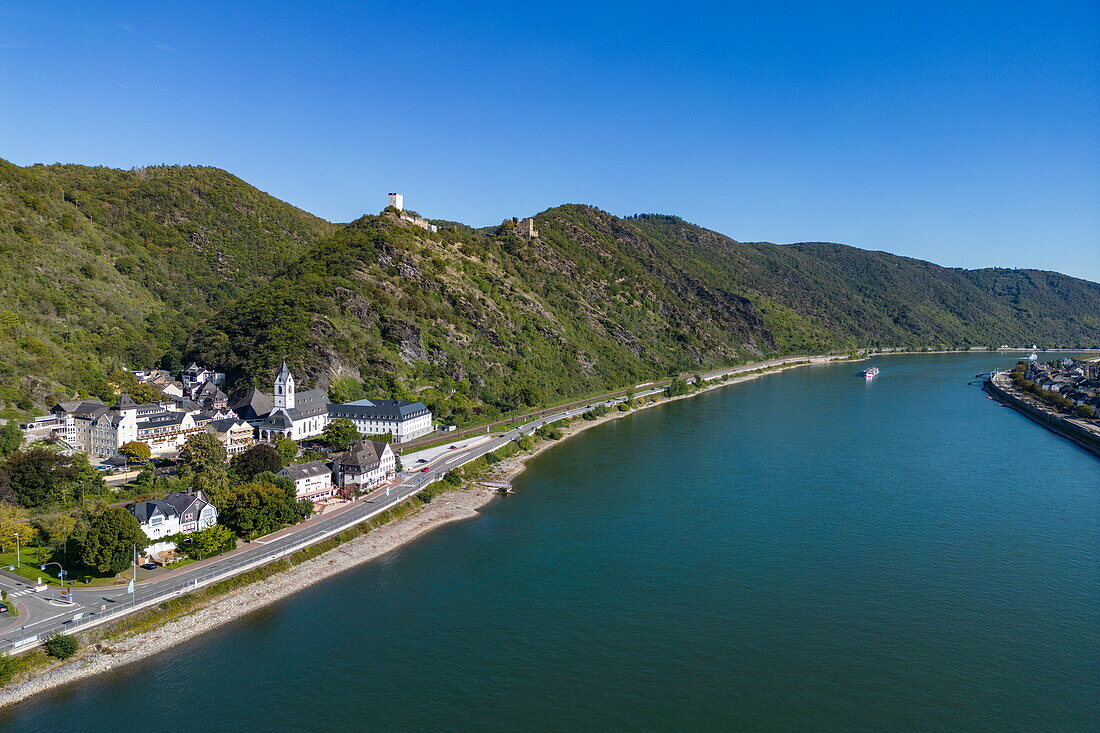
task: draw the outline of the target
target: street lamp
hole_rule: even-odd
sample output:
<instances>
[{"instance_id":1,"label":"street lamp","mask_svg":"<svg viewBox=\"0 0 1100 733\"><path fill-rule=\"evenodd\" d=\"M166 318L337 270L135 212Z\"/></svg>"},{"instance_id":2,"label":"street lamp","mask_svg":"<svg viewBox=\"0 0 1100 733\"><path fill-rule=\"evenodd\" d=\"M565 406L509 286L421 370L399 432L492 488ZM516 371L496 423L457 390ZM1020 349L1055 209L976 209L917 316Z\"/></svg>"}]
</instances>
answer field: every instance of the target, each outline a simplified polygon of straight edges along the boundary
<instances>
[{"instance_id":1,"label":"street lamp","mask_svg":"<svg viewBox=\"0 0 1100 733\"><path fill-rule=\"evenodd\" d=\"M20 537L19 533L13 533L17 544L17 562L16 566L17 568L21 566L20 541Z\"/></svg>"},{"instance_id":2,"label":"street lamp","mask_svg":"<svg viewBox=\"0 0 1100 733\"><path fill-rule=\"evenodd\" d=\"M40 570L45 571L48 566L55 565L59 568L59 575L63 590L64 592L66 581L66 571L58 562L48 562L40 566ZM71 590L66 593L69 600L72 601Z\"/></svg>"}]
</instances>

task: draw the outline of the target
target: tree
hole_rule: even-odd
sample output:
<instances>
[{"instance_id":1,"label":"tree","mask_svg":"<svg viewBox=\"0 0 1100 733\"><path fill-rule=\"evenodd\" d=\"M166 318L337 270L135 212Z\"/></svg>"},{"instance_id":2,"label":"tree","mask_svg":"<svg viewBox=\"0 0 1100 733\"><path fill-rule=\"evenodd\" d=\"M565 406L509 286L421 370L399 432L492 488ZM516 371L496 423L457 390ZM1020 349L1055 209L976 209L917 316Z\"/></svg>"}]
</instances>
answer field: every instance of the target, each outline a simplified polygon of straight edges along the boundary
<instances>
[{"instance_id":1,"label":"tree","mask_svg":"<svg viewBox=\"0 0 1100 733\"><path fill-rule=\"evenodd\" d=\"M293 462L297 455L298 451L298 446L297 442L289 438L279 438L275 444L275 448L283 458L283 466L288 465Z\"/></svg>"},{"instance_id":2,"label":"tree","mask_svg":"<svg viewBox=\"0 0 1100 733\"><path fill-rule=\"evenodd\" d=\"M1092 418L1096 417L1096 412L1094 408L1089 405L1080 405L1075 408L1076 414L1081 417L1088 418Z\"/></svg>"},{"instance_id":3,"label":"tree","mask_svg":"<svg viewBox=\"0 0 1100 733\"><path fill-rule=\"evenodd\" d=\"M227 456L225 449L215 435L203 431L189 437L179 452L179 457L183 462L184 466L197 473L211 471L225 468Z\"/></svg>"},{"instance_id":4,"label":"tree","mask_svg":"<svg viewBox=\"0 0 1100 733\"><path fill-rule=\"evenodd\" d=\"M219 506L228 494L229 488L229 480L226 462L227 455L223 446L213 434L204 432L192 435L180 450L179 456L183 463L184 469L183 473L193 489L204 491L215 506Z\"/></svg>"},{"instance_id":5,"label":"tree","mask_svg":"<svg viewBox=\"0 0 1100 733\"><path fill-rule=\"evenodd\" d=\"M46 639L44 644L47 654L60 660L64 660L73 656L79 650L79 644L75 636L58 633L54 633Z\"/></svg>"},{"instance_id":6,"label":"tree","mask_svg":"<svg viewBox=\"0 0 1100 733\"><path fill-rule=\"evenodd\" d=\"M276 473L285 465L282 455L273 446L261 443L253 446L234 457L231 462L231 469L234 474L242 479L249 480L260 473L267 472Z\"/></svg>"},{"instance_id":7,"label":"tree","mask_svg":"<svg viewBox=\"0 0 1100 733\"><path fill-rule=\"evenodd\" d=\"M151 458L151 451L149 447L146 443L139 441L130 441L121 445L118 452L130 462L139 464L148 462Z\"/></svg>"},{"instance_id":8,"label":"tree","mask_svg":"<svg viewBox=\"0 0 1100 733\"><path fill-rule=\"evenodd\" d=\"M111 572L116 574L126 569L133 560L135 546L139 550L143 549L149 542L135 517L127 510L120 507L109 507L101 513L90 517L88 531L81 548L80 561L86 566L100 572Z\"/></svg>"},{"instance_id":9,"label":"tree","mask_svg":"<svg viewBox=\"0 0 1100 733\"><path fill-rule=\"evenodd\" d=\"M289 523L300 521L309 515L311 508L308 501L301 503L295 498L292 480L290 490L264 478L272 474L260 474L255 481L235 487L228 497L219 515L222 522L241 537L251 539L274 531Z\"/></svg>"},{"instance_id":10,"label":"tree","mask_svg":"<svg viewBox=\"0 0 1100 733\"><path fill-rule=\"evenodd\" d=\"M18 543L24 547L37 544L37 538L38 532L28 519L26 510L18 506L5 502L0 502L0 551L7 552L15 550L17 544L16 535L18 535Z\"/></svg>"},{"instance_id":11,"label":"tree","mask_svg":"<svg viewBox=\"0 0 1100 733\"><path fill-rule=\"evenodd\" d=\"M693 390L691 388L685 380L679 377L674 377L666 388L666 393L668 397L674 397L687 394Z\"/></svg>"},{"instance_id":12,"label":"tree","mask_svg":"<svg viewBox=\"0 0 1100 733\"><path fill-rule=\"evenodd\" d=\"M187 536L188 541L181 542L180 547L192 558L198 560L204 559L236 548L236 538L229 528L221 524L216 524L208 528L191 534Z\"/></svg>"},{"instance_id":13,"label":"tree","mask_svg":"<svg viewBox=\"0 0 1100 733\"><path fill-rule=\"evenodd\" d=\"M9 422L0 427L0 457L6 457L12 455L21 447L23 439L23 435L17 424L13 422Z\"/></svg>"},{"instance_id":14,"label":"tree","mask_svg":"<svg viewBox=\"0 0 1100 733\"><path fill-rule=\"evenodd\" d=\"M347 450L351 443L362 438L361 434L350 419L338 418L328 423L322 432L322 440L333 449L341 451Z\"/></svg>"},{"instance_id":15,"label":"tree","mask_svg":"<svg viewBox=\"0 0 1100 733\"><path fill-rule=\"evenodd\" d=\"M70 515L55 514L36 518L34 522L43 541L51 547L59 547L72 535L77 523L76 518Z\"/></svg>"},{"instance_id":16,"label":"tree","mask_svg":"<svg viewBox=\"0 0 1100 733\"><path fill-rule=\"evenodd\" d=\"M14 497L21 505L28 507L38 507L51 503L67 504L87 493L102 493L105 489L101 476L92 468L83 453L66 456L47 448L33 448L27 451L18 452L11 456L4 465L0 479L0 496Z\"/></svg>"}]
</instances>

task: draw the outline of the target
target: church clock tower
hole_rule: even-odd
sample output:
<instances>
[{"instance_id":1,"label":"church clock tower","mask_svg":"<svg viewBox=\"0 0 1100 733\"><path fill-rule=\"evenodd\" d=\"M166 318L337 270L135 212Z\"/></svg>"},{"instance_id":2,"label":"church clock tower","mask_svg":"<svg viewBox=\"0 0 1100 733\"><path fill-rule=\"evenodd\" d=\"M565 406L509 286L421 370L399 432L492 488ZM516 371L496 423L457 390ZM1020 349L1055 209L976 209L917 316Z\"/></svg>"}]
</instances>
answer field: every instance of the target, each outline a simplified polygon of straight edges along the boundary
<instances>
[{"instance_id":1,"label":"church clock tower","mask_svg":"<svg viewBox=\"0 0 1100 733\"><path fill-rule=\"evenodd\" d=\"M284 409L289 410L295 408L295 384L294 379L285 361L284 361L274 383L274 397L273 402L276 409Z\"/></svg>"}]
</instances>

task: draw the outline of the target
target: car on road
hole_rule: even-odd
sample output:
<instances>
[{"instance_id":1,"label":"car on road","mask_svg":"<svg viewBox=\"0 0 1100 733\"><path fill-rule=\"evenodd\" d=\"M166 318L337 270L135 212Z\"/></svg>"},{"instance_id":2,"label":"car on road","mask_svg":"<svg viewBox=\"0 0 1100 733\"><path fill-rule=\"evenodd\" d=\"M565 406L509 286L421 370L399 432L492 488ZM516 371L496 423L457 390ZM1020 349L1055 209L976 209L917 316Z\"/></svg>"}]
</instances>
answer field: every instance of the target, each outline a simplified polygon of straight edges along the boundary
<instances>
[{"instance_id":1,"label":"car on road","mask_svg":"<svg viewBox=\"0 0 1100 733\"><path fill-rule=\"evenodd\" d=\"M143 569L148 570L155 570L158 566L154 563L146 563L139 566Z\"/></svg>"},{"instance_id":2,"label":"car on road","mask_svg":"<svg viewBox=\"0 0 1100 733\"><path fill-rule=\"evenodd\" d=\"M457 446L453 445L451 445L450 447L449 445L449 450L453 450L457 449Z\"/></svg>"},{"instance_id":3,"label":"car on road","mask_svg":"<svg viewBox=\"0 0 1100 733\"><path fill-rule=\"evenodd\" d=\"M425 467L421 469L421 472L429 472L431 468Z\"/></svg>"},{"instance_id":4,"label":"car on road","mask_svg":"<svg viewBox=\"0 0 1100 733\"><path fill-rule=\"evenodd\" d=\"M425 459L421 458L422 459L417 459L416 463L421 463L421 464L429 462Z\"/></svg>"}]
</instances>

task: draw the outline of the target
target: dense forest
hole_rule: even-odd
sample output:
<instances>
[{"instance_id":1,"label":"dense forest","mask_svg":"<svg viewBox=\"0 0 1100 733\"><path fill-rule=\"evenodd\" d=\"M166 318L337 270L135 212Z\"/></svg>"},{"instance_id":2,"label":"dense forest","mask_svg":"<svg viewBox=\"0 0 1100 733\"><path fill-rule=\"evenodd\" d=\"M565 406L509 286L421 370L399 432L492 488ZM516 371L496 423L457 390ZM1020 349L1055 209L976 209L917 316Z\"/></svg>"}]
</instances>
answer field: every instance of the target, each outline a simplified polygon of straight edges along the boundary
<instances>
[{"instance_id":1,"label":"dense forest","mask_svg":"<svg viewBox=\"0 0 1100 733\"><path fill-rule=\"evenodd\" d=\"M337 398L416 395L447 420L460 421L665 376L767 356L877 346L929 348L1038 343L1082 348L1100 340L1100 285L1049 272L997 269L968 271L841 245L742 243L670 216L642 215L622 219L587 205L564 205L537 214L538 239L521 238L508 223L482 230L444 221L436 234L408 225L389 211L336 226L270 197L218 168L153 167L128 171L67 165L19 167L0 161L0 410L12 418L61 395L110 393L118 389L122 367L178 366L191 357L229 371L231 387L268 386L279 361L286 358L306 386L326 386Z\"/></svg>"}]
</instances>

